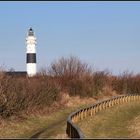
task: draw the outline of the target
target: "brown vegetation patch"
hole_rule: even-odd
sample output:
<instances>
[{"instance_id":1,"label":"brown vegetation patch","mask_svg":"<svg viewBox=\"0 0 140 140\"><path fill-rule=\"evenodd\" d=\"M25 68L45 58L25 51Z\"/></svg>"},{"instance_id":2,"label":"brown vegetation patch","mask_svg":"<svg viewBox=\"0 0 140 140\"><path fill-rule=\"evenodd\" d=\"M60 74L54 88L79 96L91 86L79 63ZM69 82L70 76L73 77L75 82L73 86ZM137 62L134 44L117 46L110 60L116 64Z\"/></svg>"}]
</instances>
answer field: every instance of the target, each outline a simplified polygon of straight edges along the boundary
<instances>
[{"instance_id":1,"label":"brown vegetation patch","mask_svg":"<svg viewBox=\"0 0 140 140\"><path fill-rule=\"evenodd\" d=\"M59 108L66 106L73 106L75 101L77 104L88 103L92 103L97 100L102 99L106 99L112 96L115 96L121 94L136 94L134 93L140 94L140 75L134 75L131 73L125 72L118 76L114 76L107 71L95 71L91 66L84 62L83 62L78 58L74 56L71 56L66 58L62 57L56 61L52 62L50 66L45 70L45 69L36 76L31 78L28 77L18 76L19 77L6 75L2 70L0 73L0 117L5 118L15 115L15 116L19 115L23 113L28 114L34 114L44 112L50 113L54 111Z\"/></svg>"},{"instance_id":2,"label":"brown vegetation patch","mask_svg":"<svg viewBox=\"0 0 140 140\"><path fill-rule=\"evenodd\" d=\"M140 138L140 115L136 117L135 117L133 121L131 121L129 127L128 127L132 133L130 134L130 138Z\"/></svg>"}]
</instances>

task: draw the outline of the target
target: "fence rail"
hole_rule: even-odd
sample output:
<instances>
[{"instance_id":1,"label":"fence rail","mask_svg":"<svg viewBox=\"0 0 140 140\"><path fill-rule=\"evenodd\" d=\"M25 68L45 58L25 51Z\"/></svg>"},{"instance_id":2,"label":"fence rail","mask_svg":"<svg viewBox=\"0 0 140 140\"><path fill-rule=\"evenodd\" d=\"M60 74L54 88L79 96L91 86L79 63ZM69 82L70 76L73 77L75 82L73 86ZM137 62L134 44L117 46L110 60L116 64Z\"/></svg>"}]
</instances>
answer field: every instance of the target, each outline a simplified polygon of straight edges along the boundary
<instances>
[{"instance_id":1,"label":"fence rail","mask_svg":"<svg viewBox=\"0 0 140 140\"><path fill-rule=\"evenodd\" d=\"M81 130L75 123L81 120L82 120L88 116L93 116L98 112L107 108L109 108L113 106L118 104L118 105L123 103L137 100L140 100L140 95L134 94L132 94L127 95L122 95L105 100L98 102L97 103L85 108L79 109L76 111L72 113L68 116L67 123L67 127L66 131L67 135L71 138L84 138L84 135Z\"/></svg>"}]
</instances>

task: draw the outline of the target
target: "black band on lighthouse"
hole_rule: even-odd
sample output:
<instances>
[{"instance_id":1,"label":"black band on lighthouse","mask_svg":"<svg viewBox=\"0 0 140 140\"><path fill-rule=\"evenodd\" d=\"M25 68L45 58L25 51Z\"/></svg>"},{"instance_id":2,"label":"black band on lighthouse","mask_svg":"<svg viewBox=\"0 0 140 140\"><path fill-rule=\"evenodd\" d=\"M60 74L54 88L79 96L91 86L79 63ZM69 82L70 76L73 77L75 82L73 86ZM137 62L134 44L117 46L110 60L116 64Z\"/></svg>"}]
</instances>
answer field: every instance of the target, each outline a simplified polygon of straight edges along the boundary
<instances>
[{"instance_id":1,"label":"black band on lighthouse","mask_svg":"<svg viewBox=\"0 0 140 140\"><path fill-rule=\"evenodd\" d=\"M36 53L27 53L26 62L27 63L36 63Z\"/></svg>"}]
</instances>

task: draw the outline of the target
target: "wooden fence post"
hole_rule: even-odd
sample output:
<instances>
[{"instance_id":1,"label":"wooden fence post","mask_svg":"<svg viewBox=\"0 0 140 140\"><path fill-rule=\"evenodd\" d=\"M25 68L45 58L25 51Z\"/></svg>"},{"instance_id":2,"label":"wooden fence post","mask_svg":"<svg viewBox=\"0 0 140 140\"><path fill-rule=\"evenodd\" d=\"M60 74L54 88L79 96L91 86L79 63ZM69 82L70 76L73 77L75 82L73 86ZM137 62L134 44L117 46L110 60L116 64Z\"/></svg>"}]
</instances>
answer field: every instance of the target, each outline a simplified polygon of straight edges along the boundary
<instances>
[{"instance_id":1,"label":"wooden fence post","mask_svg":"<svg viewBox=\"0 0 140 140\"><path fill-rule=\"evenodd\" d=\"M93 108L91 108L90 113L91 117L92 116L93 110Z\"/></svg>"}]
</instances>

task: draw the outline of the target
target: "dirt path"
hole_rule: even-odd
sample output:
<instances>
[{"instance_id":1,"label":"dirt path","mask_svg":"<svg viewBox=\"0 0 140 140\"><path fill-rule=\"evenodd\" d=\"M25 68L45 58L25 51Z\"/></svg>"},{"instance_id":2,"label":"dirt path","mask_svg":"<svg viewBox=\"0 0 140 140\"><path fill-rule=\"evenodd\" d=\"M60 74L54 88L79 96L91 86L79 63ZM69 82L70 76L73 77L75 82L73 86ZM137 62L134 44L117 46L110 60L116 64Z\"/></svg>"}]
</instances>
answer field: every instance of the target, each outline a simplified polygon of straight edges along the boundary
<instances>
[{"instance_id":1,"label":"dirt path","mask_svg":"<svg viewBox=\"0 0 140 140\"><path fill-rule=\"evenodd\" d=\"M64 120L60 120L58 121L57 121L54 123L45 128L43 128L43 129L36 133L32 136L29 138L40 138L42 135L48 138L49 135L50 137L52 133L53 135L55 134L51 132L57 130L58 130L59 127L62 127L62 125L65 125L66 121ZM67 136L65 133L65 138L67 138Z\"/></svg>"},{"instance_id":2,"label":"dirt path","mask_svg":"<svg viewBox=\"0 0 140 140\"><path fill-rule=\"evenodd\" d=\"M57 117L59 116L54 117L53 122L48 125L46 125L45 129L44 127L37 132L33 134L30 138L68 138L67 134L66 133L66 125L67 119L70 113L74 111L75 111L76 108L75 107L73 108L65 109L61 110L61 113L59 115L61 116Z\"/></svg>"},{"instance_id":3,"label":"dirt path","mask_svg":"<svg viewBox=\"0 0 140 140\"><path fill-rule=\"evenodd\" d=\"M95 102L95 99L83 99L85 100L78 98L80 97L74 97L74 98L68 101L67 103L68 107L66 109L62 110L61 111L59 118L58 117L54 118L53 123L50 123L52 124L46 126L46 128L43 128L31 136L30 138L57 138L61 139L64 138L68 138L67 134L66 133L66 122L69 115L71 113L77 109L78 108L82 108L82 107L90 105L90 104ZM74 103L76 102L77 104Z\"/></svg>"},{"instance_id":4,"label":"dirt path","mask_svg":"<svg viewBox=\"0 0 140 140\"><path fill-rule=\"evenodd\" d=\"M61 110L61 116L58 117L60 118L56 117L55 117L53 122L44 128L43 128L31 136L30 138L68 138L66 134L66 121L68 117L68 116L71 112L75 110L75 108L72 108L68 110L67 109Z\"/></svg>"}]
</instances>

